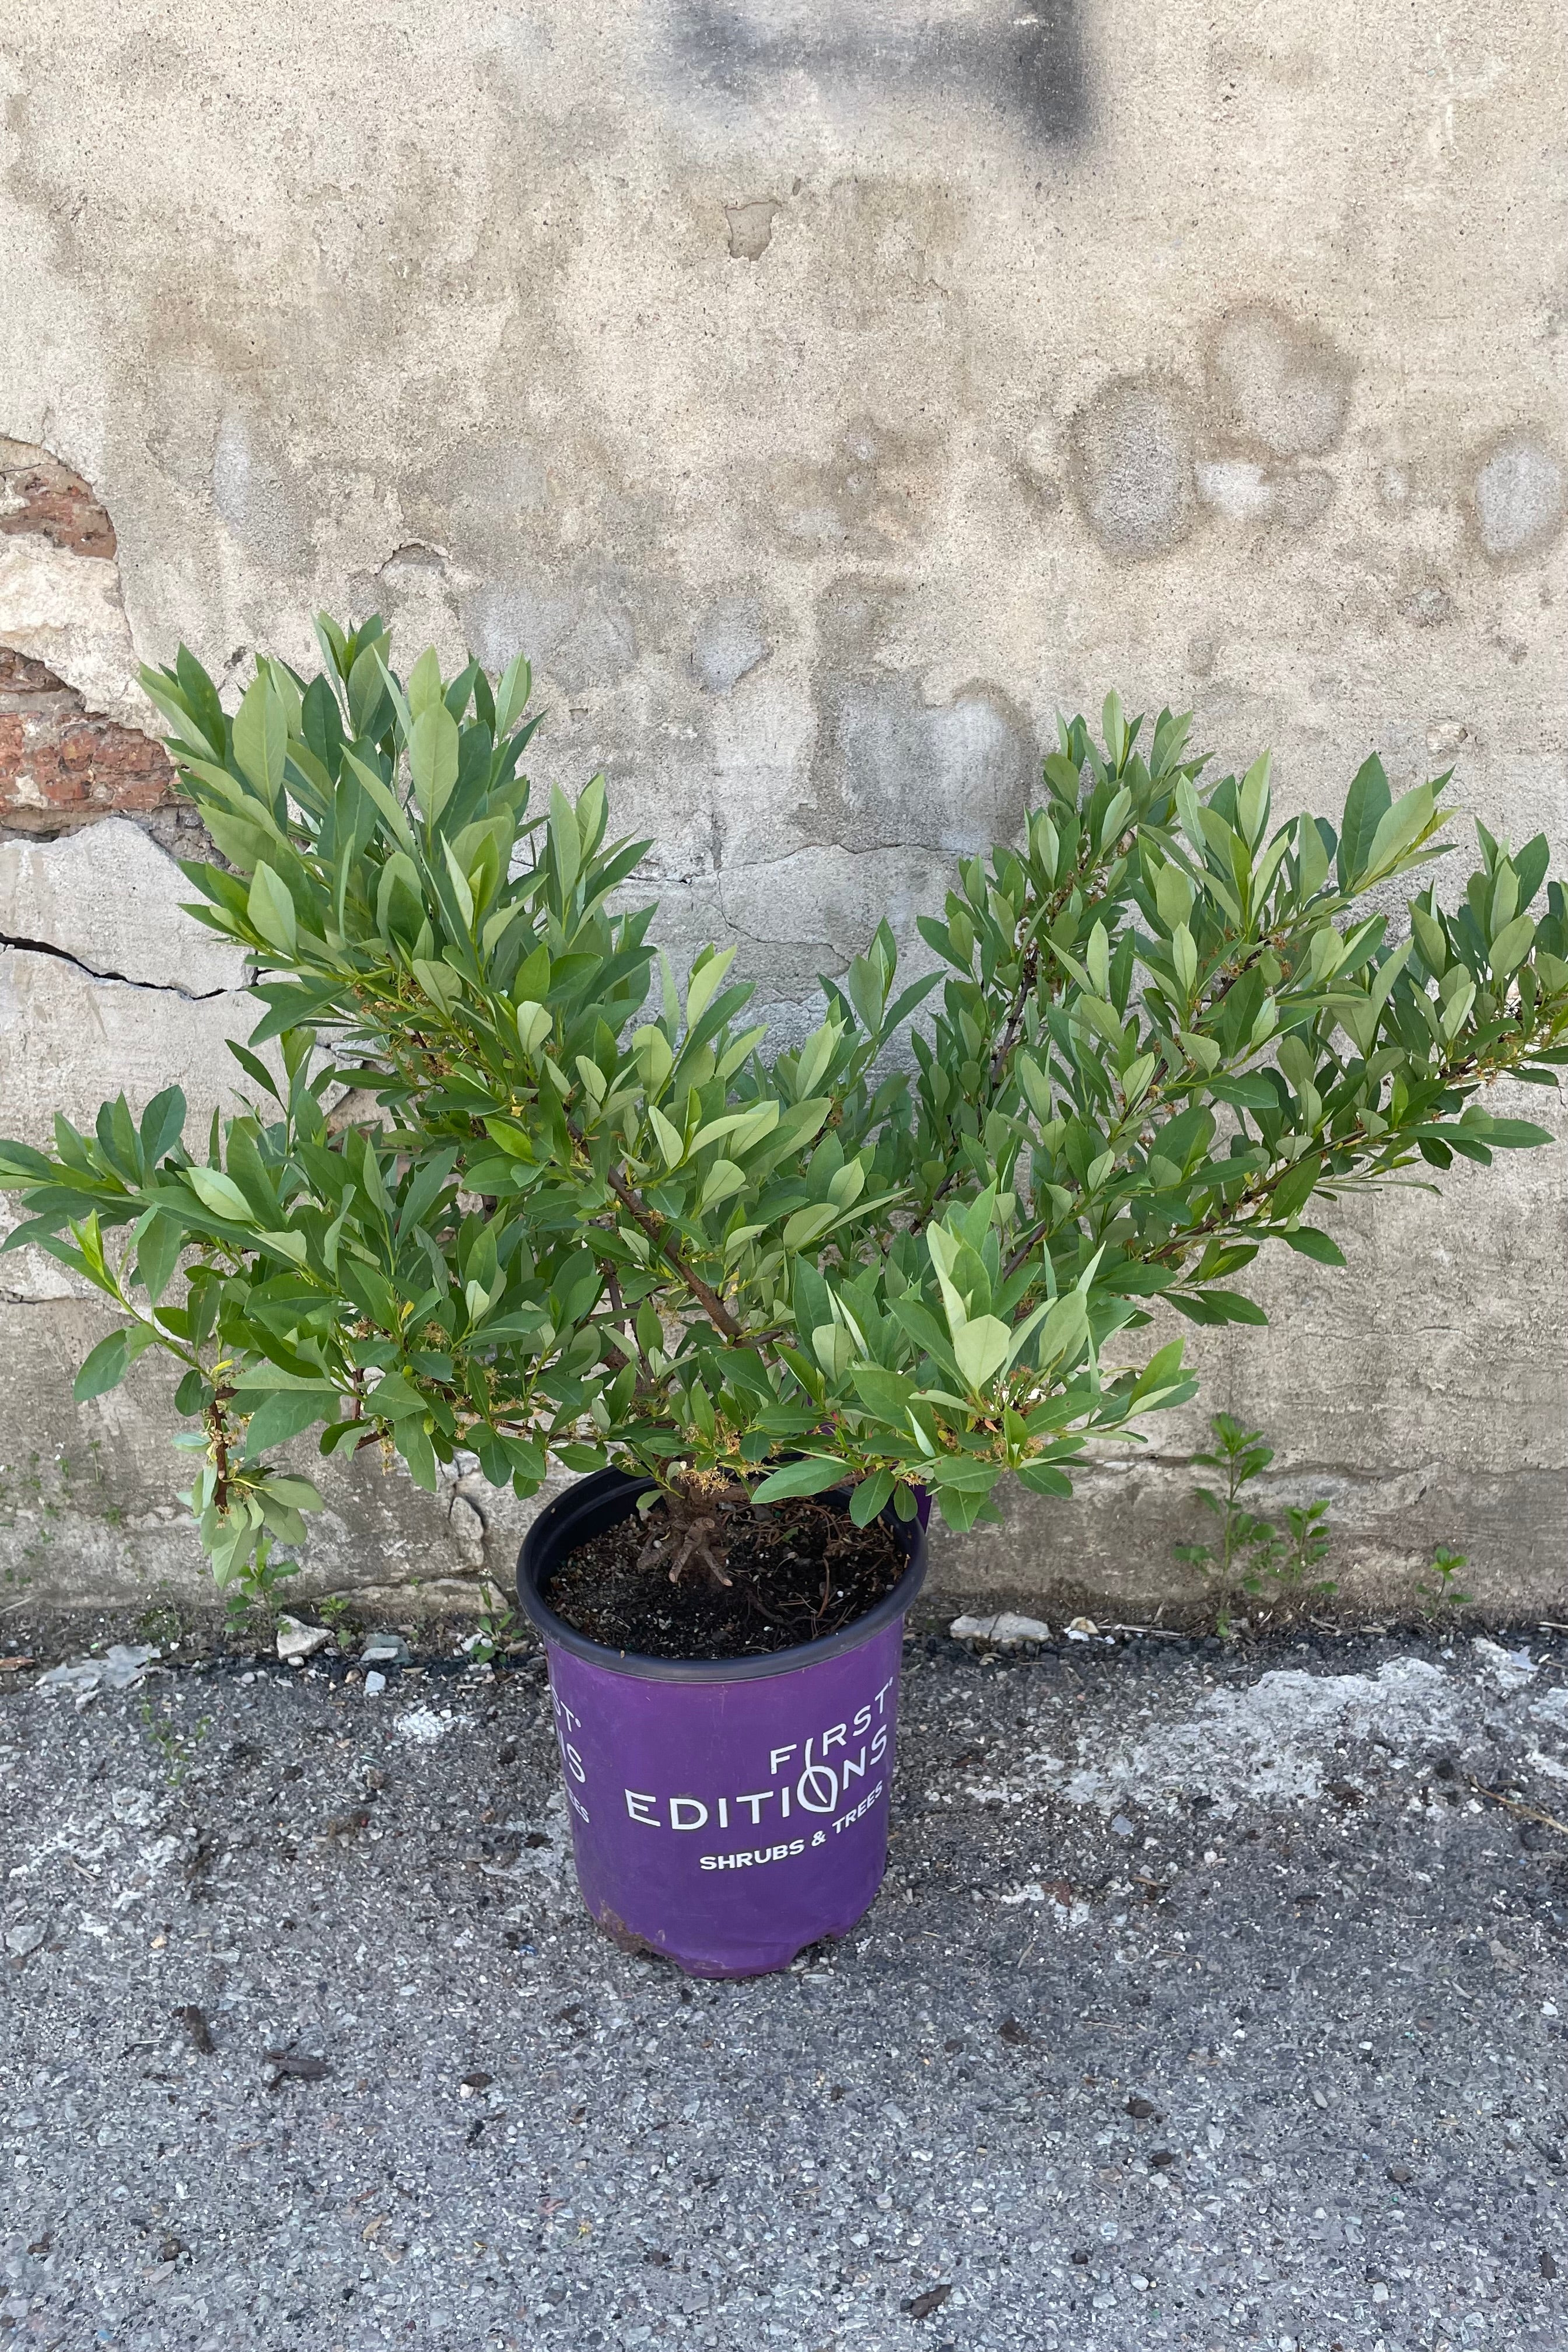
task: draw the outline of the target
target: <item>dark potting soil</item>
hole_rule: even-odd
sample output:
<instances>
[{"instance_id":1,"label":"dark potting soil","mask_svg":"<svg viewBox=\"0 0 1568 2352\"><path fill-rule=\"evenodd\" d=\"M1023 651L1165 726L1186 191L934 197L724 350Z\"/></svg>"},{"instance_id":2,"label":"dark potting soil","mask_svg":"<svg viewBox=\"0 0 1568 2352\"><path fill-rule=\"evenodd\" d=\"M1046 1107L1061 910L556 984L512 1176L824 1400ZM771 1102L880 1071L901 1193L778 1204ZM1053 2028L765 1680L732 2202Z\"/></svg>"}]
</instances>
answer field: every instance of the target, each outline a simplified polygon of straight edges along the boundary
<instances>
[{"instance_id":1,"label":"dark potting soil","mask_svg":"<svg viewBox=\"0 0 1568 2352\"><path fill-rule=\"evenodd\" d=\"M889 1528L880 1520L858 1529L843 1509L813 1498L795 1498L759 1508L741 1507L726 1514L725 1587L695 1559L674 1584L661 1562L639 1567L639 1557L660 1524L664 1506L657 1505L646 1521L637 1514L595 1536L562 1559L547 1589L548 1604L577 1632L606 1647L668 1660L721 1660L766 1654L828 1637L864 1616L894 1588L908 1563Z\"/></svg>"}]
</instances>

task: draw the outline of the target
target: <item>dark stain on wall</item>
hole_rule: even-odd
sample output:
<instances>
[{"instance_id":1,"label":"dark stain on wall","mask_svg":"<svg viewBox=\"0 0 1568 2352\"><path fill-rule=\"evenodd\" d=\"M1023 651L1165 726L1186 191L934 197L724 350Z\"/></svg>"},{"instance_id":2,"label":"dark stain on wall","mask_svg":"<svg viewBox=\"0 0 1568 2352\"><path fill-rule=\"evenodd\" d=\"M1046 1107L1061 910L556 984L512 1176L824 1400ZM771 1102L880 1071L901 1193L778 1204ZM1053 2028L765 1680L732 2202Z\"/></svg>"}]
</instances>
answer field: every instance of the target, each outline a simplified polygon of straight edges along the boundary
<instances>
[{"instance_id":1,"label":"dark stain on wall","mask_svg":"<svg viewBox=\"0 0 1568 2352\"><path fill-rule=\"evenodd\" d=\"M674 48L679 83L737 109L777 100L802 77L826 100L858 108L880 100L948 102L981 111L1040 146L1066 147L1081 140L1087 129L1089 93L1078 0L1036 0L1032 7L1004 0L983 18L944 21L938 9L900 23L899 11L821 0L784 25L770 0L682 0L674 17Z\"/></svg>"}]
</instances>

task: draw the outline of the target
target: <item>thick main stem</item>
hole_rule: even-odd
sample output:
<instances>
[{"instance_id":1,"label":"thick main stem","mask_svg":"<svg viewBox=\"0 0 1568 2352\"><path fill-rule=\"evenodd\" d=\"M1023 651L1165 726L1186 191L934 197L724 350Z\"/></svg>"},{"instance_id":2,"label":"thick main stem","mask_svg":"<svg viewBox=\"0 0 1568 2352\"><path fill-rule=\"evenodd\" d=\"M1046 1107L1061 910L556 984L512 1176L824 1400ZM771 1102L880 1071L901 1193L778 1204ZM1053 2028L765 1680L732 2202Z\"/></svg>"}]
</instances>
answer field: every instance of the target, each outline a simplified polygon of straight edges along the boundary
<instances>
[{"instance_id":1,"label":"thick main stem","mask_svg":"<svg viewBox=\"0 0 1568 2352\"><path fill-rule=\"evenodd\" d=\"M716 1328L730 1340L738 1341L742 1333L716 1292L688 1264L663 1220L646 1205L614 1168L605 1176L611 1190L644 1234L656 1246L702 1307ZM580 1144L584 1139L573 1129L574 1138Z\"/></svg>"}]
</instances>

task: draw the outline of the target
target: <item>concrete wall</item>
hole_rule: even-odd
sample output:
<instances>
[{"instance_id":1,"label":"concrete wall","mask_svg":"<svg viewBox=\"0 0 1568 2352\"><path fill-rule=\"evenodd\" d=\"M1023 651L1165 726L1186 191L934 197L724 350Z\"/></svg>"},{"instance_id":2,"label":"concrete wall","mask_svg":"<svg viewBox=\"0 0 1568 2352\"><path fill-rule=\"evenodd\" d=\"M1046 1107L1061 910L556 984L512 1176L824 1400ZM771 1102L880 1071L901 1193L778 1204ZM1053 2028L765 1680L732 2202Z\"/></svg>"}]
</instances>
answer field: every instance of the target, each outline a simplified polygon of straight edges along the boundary
<instances>
[{"instance_id":1,"label":"concrete wall","mask_svg":"<svg viewBox=\"0 0 1568 2352\"><path fill-rule=\"evenodd\" d=\"M1568 722L1563 695L1565 208L1561 12L1541 0L1320 0L1317 5L1005 0L647 0L640 6L243 7L234 0L39 0L5 26L0 312L0 1099L12 1129L180 1071L199 1100L221 1091L235 975L174 911L178 824L132 667L185 637L222 673L258 643L305 657L310 606L387 610L405 645L533 654L552 719L538 768L576 783L605 764L625 824L653 834L672 942L730 938L786 1023L886 910L905 939L952 857L1014 827L1058 706L1194 704L1203 740L1228 760L1273 744L1285 801L1336 797L1373 743L1399 783L1457 761L1460 802L1519 840L1542 827L1568 853ZM1344 1214L1352 1272L1282 1271L1274 1330L1202 1346L1210 1399L1269 1424L1293 1473L1331 1490L1366 1591L1394 1588L1436 1537L1471 1548L1489 1589L1562 1612L1564 1456L1562 1160L1545 1155ZM94 1318L47 1269L5 1261L1 1540L19 1591L108 1593L192 1574L155 1373L78 1414L67 1385ZM1107 1469L1081 1501L946 1554L954 1578L1038 1592L1064 1570L1144 1607L1169 1588L1193 1414L1152 1466ZM320 1559L330 1577L461 1578L510 1540L459 1495L437 1510L373 1477L338 1490Z\"/></svg>"}]
</instances>

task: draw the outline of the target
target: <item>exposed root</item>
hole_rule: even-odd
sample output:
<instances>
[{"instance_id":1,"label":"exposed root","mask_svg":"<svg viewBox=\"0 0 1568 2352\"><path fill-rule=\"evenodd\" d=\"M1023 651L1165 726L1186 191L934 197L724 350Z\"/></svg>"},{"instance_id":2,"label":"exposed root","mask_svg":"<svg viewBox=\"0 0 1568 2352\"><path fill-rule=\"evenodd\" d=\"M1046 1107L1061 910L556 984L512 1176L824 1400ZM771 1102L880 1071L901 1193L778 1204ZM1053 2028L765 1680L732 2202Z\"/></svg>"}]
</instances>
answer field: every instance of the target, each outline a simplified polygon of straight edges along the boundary
<instances>
[{"instance_id":1,"label":"exposed root","mask_svg":"<svg viewBox=\"0 0 1568 2352\"><path fill-rule=\"evenodd\" d=\"M692 1481L692 1492L668 1491L654 1508L663 1511L661 1523L652 1528L638 1559L638 1568L667 1564L669 1580L676 1584L694 1563L705 1569L711 1581L727 1590L732 1583L722 1564L728 1549L727 1514L750 1503L747 1490L738 1483L714 1475Z\"/></svg>"}]
</instances>

